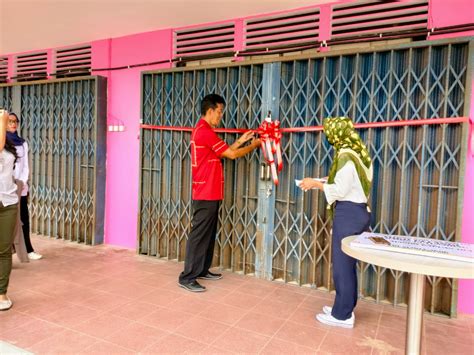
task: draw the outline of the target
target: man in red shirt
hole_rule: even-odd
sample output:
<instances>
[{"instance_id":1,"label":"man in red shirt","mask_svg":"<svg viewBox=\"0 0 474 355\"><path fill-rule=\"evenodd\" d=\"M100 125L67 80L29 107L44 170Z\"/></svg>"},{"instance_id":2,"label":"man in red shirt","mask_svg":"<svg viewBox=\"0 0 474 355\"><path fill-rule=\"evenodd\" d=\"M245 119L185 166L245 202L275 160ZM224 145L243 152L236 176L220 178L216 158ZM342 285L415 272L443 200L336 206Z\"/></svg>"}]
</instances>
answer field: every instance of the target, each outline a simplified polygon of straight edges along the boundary
<instances>
[{"instance_id":1,"label":"man in red shirt","mask_svg":"<svg viewBox=\"0 0 474 355\"><path fill-rule=\"evenodd\" d=\"M221 274L213 273L209 271L212 262L218 219L218 213L220 202L223 198L224 180L221 158L235 159L244 156L260 146L260 140L255 138L253 132L249 131L245 133L230 146L220 139L214 131L221 121L226 101L216 93L205 96L201 104L201 117L194 129L191 138L192 190L192 205L193 209L192 228L187 240L184 270L179 276L179 286L193 292L201 292L207 289L197 282L196 278L215 280L222 278ZM250 144L243 146L242 145L251 140Z\"/></svg>"}]
</instances>

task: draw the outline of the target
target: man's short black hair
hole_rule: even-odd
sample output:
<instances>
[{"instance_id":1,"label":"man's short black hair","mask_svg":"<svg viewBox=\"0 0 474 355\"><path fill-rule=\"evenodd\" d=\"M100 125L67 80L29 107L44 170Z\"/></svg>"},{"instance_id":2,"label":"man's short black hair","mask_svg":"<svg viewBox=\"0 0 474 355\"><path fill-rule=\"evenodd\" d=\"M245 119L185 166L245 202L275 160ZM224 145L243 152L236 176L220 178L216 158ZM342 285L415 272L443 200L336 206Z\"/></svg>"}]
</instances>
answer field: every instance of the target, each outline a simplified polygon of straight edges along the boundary
<instances>
[{"instance_id":1,"label":"man's short black hair","mask_svg":"<svg viewBox=\"0 0 474 355\"><path fill-rule=\"evenodd\" d=\"M219 95L215 94L209 94L204 97L201 103L201 114L202 116L206 115L207 111L210 109L216 109L219 103L220 104L224 105L226 104L224 98Z\"/></svg>"}]
</instances>

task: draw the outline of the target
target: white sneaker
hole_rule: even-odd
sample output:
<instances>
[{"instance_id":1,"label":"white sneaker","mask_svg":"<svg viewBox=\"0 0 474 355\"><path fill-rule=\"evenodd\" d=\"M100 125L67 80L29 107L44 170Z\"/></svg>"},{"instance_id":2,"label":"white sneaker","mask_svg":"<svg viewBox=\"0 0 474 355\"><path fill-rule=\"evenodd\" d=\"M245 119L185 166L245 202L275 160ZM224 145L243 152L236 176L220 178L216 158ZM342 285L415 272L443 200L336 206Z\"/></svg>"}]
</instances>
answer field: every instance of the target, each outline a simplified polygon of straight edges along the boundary
<instances>
[{"instance_id":1,"label":"white sneaker","mask_svg":"<svg viewBox=\"0 0 474 355\"><path fill-rule=\"evenodd\" d=\"M332 307L328 306L323 306L322 311L323 309L323 313L327 315L331 315L332 313ZM352 317L354 317L354 312L352 312Z\"/></svg>"},{"instance_id":2,"label":"white sneaker","mask_svg":"<svg viewBox=\"0 0 474 355\"><path fill-rule=\"evenodd\" d=\"M355 317L356 316L352 315L351 318L344 320L339 320L335 318L330 314L317 314L316 319L320 322L327 325L332 326L334 326L346 328L352 328L354 327Z\"/></svg>"},{"instance_id":3,"label":"white sneaker","mask_svg":"<svg viewBox=\"0 0 474 355\"><path fill-rule=\"evenodd\" d=\"M42 258L42 255L38 253L34 252L32 252L28 253L28 255L29 259L34 260L38 260Z\"/></svg>"},{"instance_id":4,"label":"white sneaker","mask_svg":"<svg viewBox=\"0 0 474 355\"><path fill-rule=\"evenodd\" d=\"M0 311L5 311L11 308L13 303L7 296L7 300L0 301Z\"/></svg>"},{"instance_id":5,"label":"white sneaker","mask_svg":"<svg viewBox=\"0 0 474 355\"><path fill-rule=\"evenodd\" d=\"M332 313L332 307L328 306L323 306L323 308L322 309L324 314L329 315Z\"/></svg>"}]
</instances>

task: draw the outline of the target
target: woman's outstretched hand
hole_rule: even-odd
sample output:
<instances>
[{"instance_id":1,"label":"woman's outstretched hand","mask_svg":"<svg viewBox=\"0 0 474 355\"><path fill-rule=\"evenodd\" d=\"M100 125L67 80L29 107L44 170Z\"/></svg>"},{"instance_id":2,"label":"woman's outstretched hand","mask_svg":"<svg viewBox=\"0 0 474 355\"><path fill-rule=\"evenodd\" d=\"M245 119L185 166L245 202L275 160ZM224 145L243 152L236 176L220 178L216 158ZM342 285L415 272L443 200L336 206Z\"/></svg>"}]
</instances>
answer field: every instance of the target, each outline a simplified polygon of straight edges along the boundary
<instances>
[{"instance_id":1,"label":"woman's outstretched hand","mask_svg":"<svg viewBox=\"0 0 474 355\"><path fill-rule=\"evenodd\" d=\"M321 189L322 191L324 185L322 182L315 180L312 178L303 178L299 186L303 191L307 191L314 188Z\"/></svg>"}]
</instances>

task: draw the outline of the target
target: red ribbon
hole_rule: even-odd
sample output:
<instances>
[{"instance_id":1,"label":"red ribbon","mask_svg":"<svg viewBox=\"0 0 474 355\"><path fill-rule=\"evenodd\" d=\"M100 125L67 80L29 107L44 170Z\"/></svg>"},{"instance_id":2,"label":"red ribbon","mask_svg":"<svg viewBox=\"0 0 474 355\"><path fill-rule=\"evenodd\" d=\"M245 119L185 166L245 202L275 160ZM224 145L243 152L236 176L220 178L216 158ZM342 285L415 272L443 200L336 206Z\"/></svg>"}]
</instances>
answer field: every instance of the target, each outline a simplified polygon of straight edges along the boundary
<instances>
[{"instance_id":1,"label":"red ribbon","mask_svg":"<svg viewBox=\"0 0 474 355\"><path fill-rule=\"evenodd\" d=\"M257 132L261 141L261 146L264 158L271 168L272 176L273 181L276 186L279 182L278 177L278 173L282 170L283 166L280 142L282 135L280 128L280 122L277 120L272 122L270 118L266 118L257 130ZM276 165L275 162L274 155L276 155Z\"/></svg>"}]
</instances>

